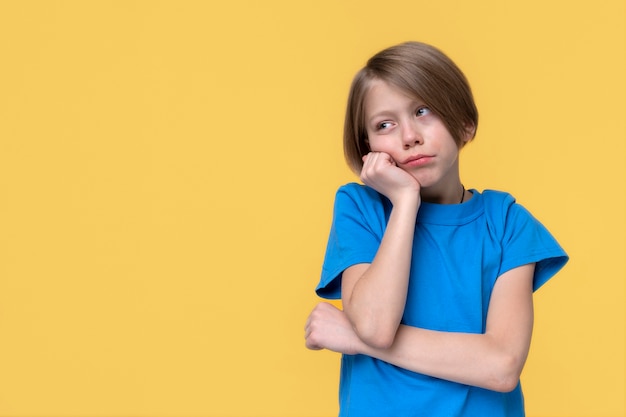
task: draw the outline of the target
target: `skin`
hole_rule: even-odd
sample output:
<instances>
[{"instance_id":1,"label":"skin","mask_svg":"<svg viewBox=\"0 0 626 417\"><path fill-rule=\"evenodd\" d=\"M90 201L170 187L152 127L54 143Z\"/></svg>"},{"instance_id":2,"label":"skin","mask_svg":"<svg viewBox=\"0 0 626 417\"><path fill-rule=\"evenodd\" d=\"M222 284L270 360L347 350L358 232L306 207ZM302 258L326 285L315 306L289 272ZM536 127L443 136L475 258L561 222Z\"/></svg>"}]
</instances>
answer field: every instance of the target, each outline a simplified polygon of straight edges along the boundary
<instances>
[{"instance_id":1,"label":"skin","mask_svg":"<svg viewBox=\"0 0 626 417\"><path fill-rule=\"evenodd\" d=\"M365 101L365 121L371 153L365 157L361 178L365 184L371 186L394 202L406 197L405 193L418 193L424 201L442 204L457 204L460 200L462 189L459 173L459 148L440 118L435 114L422 102L406 95L401 91L383 81L378 80L373 82ZM463 139L464 143L471 139L472 130L468 128L468 135ZM425 157L418 161L407 161L411 158L418 156Z\"/></svg>"},{"instance_id":2,"label":"skin","mask_svg":"<svg viewBox=\"0 0 626 417\"><path fill-rule=\"evenodd\" d=\"M342 277L342 311L327 303L319 303L308 317L305 327L306 346L311 349L326 349L347 354L365 354L413 371L440 378L502 392L510 391L516 387L529 350L533 323L532 284L534 264L525 265L506 272L499 277L494 287L488 312L485 334L473 334L430 331L400 324L407 294L414 228L418 209L422 201L444 204L455 204L471 198L471 192L463 191L459 174L459 148L441 120L422 103L383 81L377 80L373 84L365 100L366 127L371 152L365 156L361 177L362 182L389 198L393 206L387 227L376 256L371 264L356 264L345 270ZM470 140L473 132L469 129L465 142Z\"/></svg>"}]
</instances>

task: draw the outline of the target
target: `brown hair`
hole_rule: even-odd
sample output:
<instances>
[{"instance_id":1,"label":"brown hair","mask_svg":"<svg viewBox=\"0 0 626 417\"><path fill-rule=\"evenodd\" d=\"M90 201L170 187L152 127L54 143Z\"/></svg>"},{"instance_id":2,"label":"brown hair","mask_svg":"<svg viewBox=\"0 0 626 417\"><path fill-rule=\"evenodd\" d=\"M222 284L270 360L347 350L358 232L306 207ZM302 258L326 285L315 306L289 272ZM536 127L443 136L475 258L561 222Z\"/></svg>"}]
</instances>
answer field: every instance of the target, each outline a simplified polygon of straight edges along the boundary
<instances>
[{"instance_id":1,"label":"brown hair","mask_svg":"<svg viewBox=\"0 0 626 417\"><path fill-rule=\"evenodd\" d=\"M364 102L373 80L381 80L393 85L413 97L422 101L436 114L440 117L459 147L463 146L468 133L474 138L478 122L478 114L470 87L464 75L452 60L435 47L420 42L407 42L386 49L374 55L356 75L350 89L344 127L344 152L347 163L355 173L360 174L363 165L362 157L369 152L365 122Z\"/></svg>"}]
</instances>

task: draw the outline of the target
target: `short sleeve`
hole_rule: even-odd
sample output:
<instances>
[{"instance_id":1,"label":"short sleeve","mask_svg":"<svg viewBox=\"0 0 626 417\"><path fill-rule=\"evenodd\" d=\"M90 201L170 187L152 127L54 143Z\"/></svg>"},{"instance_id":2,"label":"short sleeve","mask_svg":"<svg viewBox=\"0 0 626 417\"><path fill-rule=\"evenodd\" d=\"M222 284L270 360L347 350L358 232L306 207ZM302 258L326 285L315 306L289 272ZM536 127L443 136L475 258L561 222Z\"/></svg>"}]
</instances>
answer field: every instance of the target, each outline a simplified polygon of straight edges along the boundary
<instances>
[{"instance_id":1,"label":"short sleeve","mask_svg":"<svg viewBox=\"0 0 626 417\"><path fill-rule=\"evenodd\" d=\"M506 211L504 234L502 243L503 251L500 275L507 271L528 263L536 263L533 290L537 290L560 270L567 262L569 258L566 253L549 231L522 206L518 204L510 197L510 205Z\"/></svg>"},{"instance_id":2,"label":"short sleeve","mask_svg":"<svg viewBox=\"0 0 626 417\"><path fill-rule=\"evenodd\" d=\"M341 299L341 276L344 270L353 265L372 262L375 256L383 236L386 223L385 204L382 196L372 189L358 184L348 184L340 188L336 193L333 214L333 219L327 245L320 281L315 292L321 297L331 299Z\"/></svg>"}]
</instances>

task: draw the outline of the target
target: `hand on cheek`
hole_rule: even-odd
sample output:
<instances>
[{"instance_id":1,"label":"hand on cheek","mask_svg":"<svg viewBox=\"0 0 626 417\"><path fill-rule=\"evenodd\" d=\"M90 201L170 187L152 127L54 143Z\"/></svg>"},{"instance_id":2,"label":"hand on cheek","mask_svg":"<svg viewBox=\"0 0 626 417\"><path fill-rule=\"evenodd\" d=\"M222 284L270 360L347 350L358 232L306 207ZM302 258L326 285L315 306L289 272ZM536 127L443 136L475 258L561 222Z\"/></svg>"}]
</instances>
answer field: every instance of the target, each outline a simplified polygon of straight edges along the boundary
<instances>
[{"instance_id":1,"label":"hand on cheek","mask_svg":"<svg viewBox=\"0 0 626 417\"><path fill-rule=\"evenodd\" d=\"M382 152L371 152L363 157L363 166L360 177L364 184L369 186L387 197L393 202L398 198L405 194L414 195L419 195L420 189L420 184L411 174L398 167L396 163L389 154Z\"/></svg>"}]
</instances>

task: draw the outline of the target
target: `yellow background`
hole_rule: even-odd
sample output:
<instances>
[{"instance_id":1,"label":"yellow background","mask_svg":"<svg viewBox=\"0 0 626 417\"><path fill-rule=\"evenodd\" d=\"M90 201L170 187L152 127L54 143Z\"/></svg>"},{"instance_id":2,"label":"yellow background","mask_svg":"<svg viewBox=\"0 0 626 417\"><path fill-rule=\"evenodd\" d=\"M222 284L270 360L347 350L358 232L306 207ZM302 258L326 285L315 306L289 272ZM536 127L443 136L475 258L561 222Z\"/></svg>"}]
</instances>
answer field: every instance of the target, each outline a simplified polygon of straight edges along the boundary
<instances>
[{"instance_id":1,"label":"yellow background","mask_svg":"<svg viewBox=\"0 0 626 417\"><path fill-rule=\"evenodd\" d=\"M335 188L355 178L344 165L340 141L345 100L351 77L375 51L404 40L422 40L439 46L459 64L472 83L481 116L478 137L462 154L463 181L467 187L506 189L548 226L572 257L570 265L536 294L537 318L532 350L523 376L529 416L625 416L625 269L626 13L624 1L383 1L13 1L0 0L0 416L334 416L337 410L338 354L305 350L302 329L307 314L317 301L314 294L327 237Z\"/></svg>"}]
</instances>

